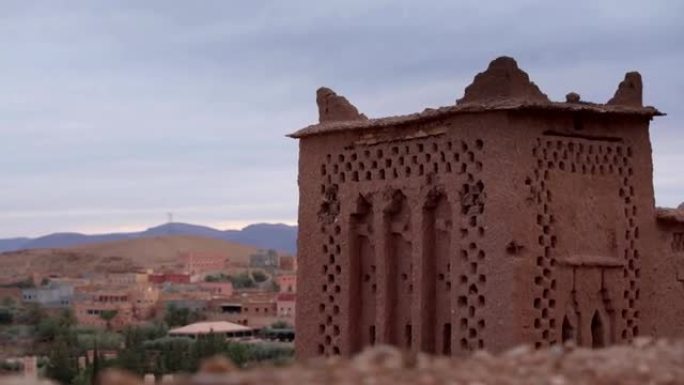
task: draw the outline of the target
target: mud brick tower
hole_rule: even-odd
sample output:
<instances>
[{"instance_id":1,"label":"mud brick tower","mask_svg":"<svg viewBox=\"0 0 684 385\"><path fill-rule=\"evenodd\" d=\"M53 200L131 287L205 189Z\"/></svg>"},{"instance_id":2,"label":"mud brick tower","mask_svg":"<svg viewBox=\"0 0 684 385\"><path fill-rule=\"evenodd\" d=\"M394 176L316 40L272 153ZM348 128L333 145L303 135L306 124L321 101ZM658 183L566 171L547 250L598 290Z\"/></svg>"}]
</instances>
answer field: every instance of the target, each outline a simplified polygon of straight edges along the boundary
<instances>
[{"instance_id":1,"label":"mud brick tower","mask_svg":"<svg viewBox=\"0 0 684 385\"><path fill-rule=\"evenodd\" d=\"M296 347L299 357L354 353L371 344L389 344L416 351L454 356L478 349L497 351L525 342L540 347L572 340L583 346L602 346L628 341L638 335L684 335L684 268L684 214L666 210L655 213L649 121L660 113L654 107L643 107L641 76L634 71L627 74L612 99L605 104L587 103L571 92L565 102L551 102L510 57L502 57L492 61L485 72L478 74L455 105L404 116L368 119L343 97L324 87L317 94L320 122L290 135L300 140L299 184L300 188L297 329Z\"/></svg>"}]
</instances>

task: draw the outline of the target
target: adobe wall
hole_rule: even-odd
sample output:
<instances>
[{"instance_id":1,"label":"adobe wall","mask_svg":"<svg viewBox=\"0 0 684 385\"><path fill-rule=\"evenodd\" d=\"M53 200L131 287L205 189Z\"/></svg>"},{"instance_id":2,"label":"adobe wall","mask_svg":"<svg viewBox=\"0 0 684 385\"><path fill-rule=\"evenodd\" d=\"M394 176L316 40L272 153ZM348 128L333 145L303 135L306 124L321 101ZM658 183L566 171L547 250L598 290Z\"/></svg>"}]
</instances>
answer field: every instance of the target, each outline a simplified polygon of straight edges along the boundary
<instances>
[{"instance_id":1,"label":"adobe wall","mask_svg":"<svg viewBox=\"0 0 684 385\"><path fill-rule=\"evenodd\" d=\"M410 350L457 356L481 348L496 352L524 342L540 347L574 339L580 345L597 347L632 340L636 335L676 335L680 304L670 276L660 266L673 259L661 250L663 233L655 224L649 120L661 112L641 104L641 77L629 72L608 104L583 103L578 95L570 92L565 103L551 102L511 58L498 58L474 80L454 106L426 110L418 114L369 120L344 98L325 88L318 90L319 123L292 134L300 140L299 268L296 353L301 357L356 353L366 345L389 344ZM660 318L660 309L670 300L676 303Z\"/></svg>"},{"instance_id":2,"label":"adobe wall","mask_svg":"<svg viewBox=\"0 0 684 385\"><path fill-rule=\"evenodd\" d=\"M645 277L652 289L648 292L644 299L644 303L647 307L648 318L643 321L646 333L661 337L684 337L684 223L664 220L659 220L655 226L657 242L655 244L657 248L652 262L645 266Z\"/></svg>"},{"instance_id":3,"label":"adobe wall","mask_svg":"<svg viewBox=\"0 0 684 385\"><path fill-rule=\"evenodd\" d=\"M502 140L501 146L508 149L509 165L501 164L496 168L508 170L499 189L490 192L490 198L504 206L499 212L502 232L507 233L519 251L512 256L516 264L515 298L517 343L533 343L537 346L545 346L571 339L584 346L603 346L628 340L642 333L641 320L649 315L644 313L643 296L655 290L643 280L643 266L654 258L656 241L652 239L654 208L652 177L651 148L648 133L648 119L574 114L535 115L515 113L511 115L509 130L518 134Z\"/></svg>"},{"instance_id":4,"label":"adobe wall","mask_svg":"<svg viewBox=\"0 0 684 385\"><path fill-rule=\"evenodd\" d=\"M488 183L496 183L501 170L486 165L487 160L497 158L495 147L489 147L506 123L506 113L491 113L484 115L462 115L439 121L363 135L344 133L309 138L301 142L300 183L299 296L297 349L300 356L324 354L350 354L371 343L388 343L410 349L455 354L488 346L494 349L513 343L511 288L512 261L500 258L509 239L498 238L495 231L490 233L487 217Z\"/></svg>"}]
</instances>

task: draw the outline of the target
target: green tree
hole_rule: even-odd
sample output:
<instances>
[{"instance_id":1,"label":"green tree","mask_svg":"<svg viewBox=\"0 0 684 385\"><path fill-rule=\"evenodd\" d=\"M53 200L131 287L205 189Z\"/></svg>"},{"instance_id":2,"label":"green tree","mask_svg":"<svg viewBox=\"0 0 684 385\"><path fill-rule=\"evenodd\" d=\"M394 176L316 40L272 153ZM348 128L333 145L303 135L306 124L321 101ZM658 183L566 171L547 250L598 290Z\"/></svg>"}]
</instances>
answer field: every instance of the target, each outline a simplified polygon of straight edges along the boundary
<instances>
[{"instance_id":1,"label":"green tree","mask_svg":"<svg viewBox=\"0 0 684 385\"><path fill-rule=\"evenodd\" d=\"M16 300L10 297L4 297L1 302L0 305L4 307L12 309L16 306Z\"/></svg>"},{"instance_id":2,"label":"green tree","mask_svg":"<svg viewBox=\"0 0 684 385\"><path fill-rule=\"evenodd\" d=\"M59 336L52 345L48 357L48 363L46 369L46 376L62 384L71 384L78 373L78 360L73 349L70 346L68 339L64 336Z\"/></svg>"},{"instance_id":3,"label":"green tree","mask_svg":"<svg viewBox=\"0 0 684 385\"><path fill-rule=\"evenodd\" d=\"M157 339L144 342L144 347L146 352L156 356L156 368L155 373L160 374L164 374L170 372L183 372L192 371L195 367L193 360L192 350L195 343L192 339L183 337L164 337Z\"/></svg>"},{"instance_id":4,"label":"green tree","mask_svg":"<svg viewBox=\"0 0 684 385\"><path fill-rule=\"evenodd\" d=\"M179 307L173 303L168 305L165 313L164 322L170 327L174 327L187 325L191 323L197 322L203 319L202 315L199 311L195 310L191 310L186 307Z\"/></svg>"},{"instance_id":5,"label":"green tree","mask_svg":"<svg viewBox=\"0 0 684 385\"><path fill-rule=\"evenodd\" d=\"M252 288L256 286L255 282L251 275L246 272L242 272L242 273L229 277L230 281L234 287L239 289L242 288Z\"/></svg>"},{"instance_id":6,"label":"green tree","mask_svg":"<svg viewBox=\"0 0 684 385\"><path fill-rule=\"evenodd\" d=\"M232 277L223 273L217 273L219 274L211 275L205 277L205 281L208 282L232 282Z\"/></svg>"},{"instance_id":7,"label":"green tree","mask_svg":"<svg viewBox=\"0 0 684 385\"><path fill-rule=\"evenodd\" d=\"M106 328L108 331L112 329L111 321L118 315L118 311L116 310L105 310L100 312L99 317L106 322Z\"/></svg>"},{"instance_id":8,"label":"green tree","mask_svg":"<svg viewBox=\"0 0 684 385\"><path fill-rule=\"evenodd\" d=\"M293 326L288 323L288 322L281 320L275 322L270 325L270 328L275 329L293 329Z\"/></svg>"},{"instance_id":9,"label":"green tree","mask_svg":"<svg viewBox=\"0 0 684 385\"><path fill-rule=\"evenodd\" d=\"M55 340L59 335L64 335L65 331L61 328L60 324L56 318L52 317L48 317L41 320L35 328L35 335L36 339L40 342L51 342Z\"/></svg>"},{"instance_id":10,"label":"green tree","mask_svg":"<svg viewBox=\"0 0 684 385\"><path fill-rule=\"evenodd\" d=\"M12 311L8 308L0 308L0 325L8 325L13 323L14 315Z\"/></svg>"},{"instance_id":11,"label":"green tree","mask_svg":"<svg viewBox=\"0 0 684 385\"><path fill-rule=\"evenodd\" d=\"M261 283L266 281L269 278L267 274L260 270L257 270L252 272L252 276L253 280L257 283Z\"/></svg>"},{"instance_id":12,"label":"green tree","mask_svg":"<svg viewBox=\"0 0 684 385\"><path fill-rule=\"evenodd\" d=\"M167 307L164 319L165 323L170 327L174 327L186 325L188 324L189 314L189 309L185 308L179 308L176 304L171 303Z\"/></svg>"},{"instance_id":13,"label":"green tree","mask_svg":"<svg viewBox=\"0 0 684 385\"><path fill-rule=\"evenodd\" d=\"M41 321L47 317L47 314L43 308L39 304L33 303L29 303L20 311L20 322L29 325L34 326L38 325Z\"/></svg>"},{"instance_id":14,"label":"green tree","mask_svg":"<svg viewBox=\"0 0 684 385\"><path fill-rule=\"evenodd\" d=\"M118 367L139 375L145 374L146 368L146 357L143 345L145 339L146 333L143 329L132 327L134 328L129 328L124 331L124 337L125 341L124 345L124 349L120 351L114 365Z\"/></svg>"},{"instance_id":15,"label":"green tree","mask_svg":"<svg viewBox=\"0 0 684 385\"><path fill-rule=\"evenodd\" d=\"M93 385L96 383L91 382L90 377L91 379L91 376L89 372L89 368L85 368L87 369L81 371L72 379L71 384L72 385Z\"/></svg>"},{"instance_id":16,"label":"green tree","mask_svg":"<svg viewBox=\"0 0 684 385\"><path fill-rule=\"evenodd\" d=\"M199 364L203 359L223 353L225 348L225 342L223 338L215 333L211 333L199 337L194 343L191 349L191 358L192 366L190 367L191 371L197 371Z\"/></svg>"},{"instance_id":17,"label":"green tree","mask_svg":"<svg viewBox=\"0 0 684 385\"><path fill-rule=\"evenodd\" d=\"M250 348L247 344L233 343L227 343L223 350L225 355L237 366L244 366L250 359Z\"/></svg>"},{"instance_id":18,"label":"green tree","mask_svg":"<svg viewBox=\"0 0 684 385\"><path fill-rule=\"evenodd\" d=\"M74 313L72 309L70 308L66 308L61 311L58 318L58 322L62 328L70 328L74 327L77 323L77 321Z\"/></svg>"},{"instance_id":19,"label":"green tree","mask_svg":"<svg viewBox=\"0 0 684 385\"><path fill-rule=\"evenodd\" d=\"M91 384L96 384L100 370L100 361L101 359L99 355L99 351L96 342L96 344L93 350L93 364L92 362L90 373L89 372Z\"/></svg>"},{"instance_id":20,"label":"green tree","mask_svg":"<svg viewBox=\"0 0 684 385\"><path fill-rule=\"evenodd\" d=\"M163 375L169 373L169 371L166 365L164 358L167 354L166 353L168 352L160 352L161 354L156 355L156 362L154 366L154 370L153 371L156 377L158 378Z\"/></svg>"}]
</instances>

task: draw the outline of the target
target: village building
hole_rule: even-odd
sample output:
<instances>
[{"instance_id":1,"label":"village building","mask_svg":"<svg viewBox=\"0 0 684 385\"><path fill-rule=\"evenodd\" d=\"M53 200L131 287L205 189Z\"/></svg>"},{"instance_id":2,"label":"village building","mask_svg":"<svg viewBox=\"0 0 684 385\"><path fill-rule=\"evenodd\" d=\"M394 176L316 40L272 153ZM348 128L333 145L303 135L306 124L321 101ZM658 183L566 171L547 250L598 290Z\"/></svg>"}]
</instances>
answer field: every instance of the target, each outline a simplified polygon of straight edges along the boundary
<instances>
[{"instance_id":1,"label":"village building","mask_svg":"<svg viewBox=\"0 0 684 385\"><path fill-rule=\"evenodd\" d=\"M200 282L196 284L199 290L204 291L210 293L212 298L228 298L232 296L234 291L232 283L228 281L222 282Z\"/></svg>"},{"instance_id":2,"label":"village building","mask_svg":"<svg viewBox=\"0 0 684 385\"><path fill-rule=\"evenodd\" d=\"M74 314L77 320L80 325L102 328L110 328L115 330L119 330L134 323L134 306L130 292L128 287L117 287L93 285L94 286L81 287L76 290L73 306Z\"/></svg>"},{"instance_id":3,"label":"village building","mask_svg":"<svg viewBox=\"0 0 684 385\"><path fill-rule=\"evenodd\" d=\"M22 289L15 287L0 287L0 306L3 306L3 304L14 304L22 302L23 298Z\"/></svg>"},{"instance_id":4,"label":"village building","mask_svg":"<svg viewBox=\"0 0 684 385\"><path fill-rule=\"evenodd\" d=\"M160 272L159 272L157 273L152 273L148 275L148 280L150 283L159 284L169 283L174 284L189 284L191 281L191 274L187 273Z\"/></svg>"},{"instance_id":5,"label":"village building","mask_svg":"<svg viewBox=\"0 0 684 385\"><path fill-rule=\"evenodd\" d=\"M217 299L210 301L209 308L210 311L207 315L209 320L216 321L227 321L243 325L251 325L249 316L243 313L243 306L242 301L239 297L235 297L228 299Z\"/></svg>"},{"instance_id":6,"label":"village building","mask_svg":"<svg viewBox=\"0 0 684 385\"><path fill-rule=\"evenodd\" d=\"M73 304L73 309L78 323L83 325L104 328L120 329L128 325L147 321L156 315L160 291L158 287L149 283L117 284L107 281L96 280L96 282L89 285L80 285L75 290Z\"/></svg>"},{"instance_id":7,"label":"village building","mask_svg":"<svg viewBox=\"0 0 684 385\"><path fill-rule=\"evenodd\" d=\"M22 289L22 301L25 303L34 303L46 308L68 308L71 306L74 294L74 289L73 285L50 282L47 285L35 288Z\"/></svg>"},{"instance_id":8,"label":"village building","mask_svg":"<svg viewBox=\"0 0 684 385\"><path fill-rule=\"evenodd\" d=\"M293 316L281 317L278 311L278 293L271 293L263 292L236 293L232 298L213 301L211 307L208 317L213 320L224 320L256 328L270 327L273 323L280 321L293 322Z\"/></svg>"},{"instance_id":9,"label":"village building","mask_svg":"<svg viewBox=\"0 0 684 385\"><path fill-rule=\"evenodd\" d=\"M249 262L249 266L253 268L261 268L270 271L278 267L279 265L279 258L277 252L273 250L264 250L250 256Z\"/></svg>"},{"instance_id":10,"label":"village building","mask_svg":"<svg viewBox=\"0 0 684 385\"><path fill-rule=\"evenodd\" d=\"M246 326L225 321L209 321L205 322L198 322L170 330L168 335L178 337L186 337L196 339L213 334L229 340L235 340L248 339L252 337L254 333L252 328Z\"/></svg>"},{"instance_id":11,"label":"village building","mask_svg":"<svg viewBox=\"0 0 684 385\"><path fill-rule=\"evenodd\" d=\"M260 291L262 292L237 293L229 298L217 298L212 300L206 315L210 320L224 320L249 326L255 328L262 328L269 327L279 321L284 321L291 324L294 323L295 305L295 297L293 293L271 293Z\"/></svg>"},{"instance_id":12,"label":"village building","mask_svg":"<svg viewBox=\"0 0 684 385\"><path fill-rule=\"evenodd\" d=\"M278 257L279 265L278 267L280 271L296 272L297 268L297 260L295 256L289 255L283 255Z\"/></svg>"},{"instance_id":13,"label":"village building","mask_svg":"<svg viewBox=\"0 0 684 385\"><path fill-rule=\"evenodd\" d=\"M162 288L157 305L157 315L163 315L169 307L174 307L180 309L187 309L194 312L202 313L208 310L212 296L209 292L200 290L193 285L172 285Z\"/></svg>"},{"instance_id":14,"label":"village building","mask_svg":"<svg viewBox=\"0 0 684 385\"><path fill-rule=\"evenodd\" d=\"M275 298L272 296L259 296L255 297L249 298L243 301L242 306L242 313L256 317L275 317L277 314L277 308Z\"/></svg>"},{"instance_id":15,"label":"village building","mask_svg":"<svg viewBox=\"0 0 684 385\"><path fill-rule=\"evenodd\" d=\"M201 275L224 271L230 264L230 260L229 256L219 253L197 252L185 252L180 255L180 259L184 265L184 270L192 275Z\"/></svg>"},{"instance_id":16,"label":"village building","mask_svg":"<svg viewBox=\"0 0 684 385\"><path fill-rule=\"evenodd\" d=\"M108 273L101 277L100 281L107 284L120 285L128 285L145 284L149 282L149 274L146 272L119 272L117 273Z\"/></svg>"},{"instance_id":17,"label":"village building","mask_svg":"<svg viewBox=\"0 0 684 385\"><path fill-rule=\"evenodd\" d=\"M275 280L279 288L279 291L283 293L296 293L296 274L280 274L275 277Z\"/></svg>"},{"instance_id":18,"label":"village building","mask_svg":"<svg viewBox=\"0 0 684 385\"><path fill-rule=\"evenodd\" d=\"M129 292L133 307L133 315L136 320L144 321L153 318L156 314L157 304L160 297L160 289L154 285L145 283L138 283L130 286Z\"/></svg>"},{"instance_id":19,"label":"village building","mask_svg":"<svg viewBox=\"0 0 684 385\"><path fill-rule=\"evenodd\" d=\"M487 70L477 75L457 104L409 115L369 120L344 98L325 88L318 89L319 122L291 135L299 140L299 214L297 334L296 347L299 357L357 353L367 345L390 344L409 350L458 356L481 348L497 352L523 343L541 347L573 341L582 346L597 347L630 341L639 336L684 337L684 211L655 209L649 122L661 112L643 105L641 75L630 71L606 104L588 103L572 91L563 102L552 102L509 57L492 61Z\"/></svg>"},{"instance_id":20,"label":"village building","mask_svg":"<svg viewBox=\"0 0 684 385\"><path fill-rule=\"evenodd\" d=\"M296 306L296 295L291 292L285 292L278 294L276 299L277 315L281 319L290 321L294 321L294 318Z\"/></svg>"}]
</instances>

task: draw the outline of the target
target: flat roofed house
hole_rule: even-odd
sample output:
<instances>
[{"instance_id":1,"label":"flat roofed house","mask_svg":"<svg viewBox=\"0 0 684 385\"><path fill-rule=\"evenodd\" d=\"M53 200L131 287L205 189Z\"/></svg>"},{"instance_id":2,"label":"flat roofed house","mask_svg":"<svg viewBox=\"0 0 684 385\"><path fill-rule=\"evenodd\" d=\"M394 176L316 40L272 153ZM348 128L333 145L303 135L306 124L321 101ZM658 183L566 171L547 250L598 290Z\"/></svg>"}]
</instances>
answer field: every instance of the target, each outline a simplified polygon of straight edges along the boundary
<instances>
[{"instance_id":1,"label":"flat roofed house","mask_svg":"<svg viewBox=\"0 0 684 385\"><path fill-rule=\"evenodd\" d=\"M215 321L211 322L199 322L191 324L178 328L172 329L169 331L169 335L179 337L189 337L195 339L201 336L212 334L223 336L227 339L231 339L248 338L253 336L253 329L249 327L226 321Z\"/></svg>"}]
</instances>

